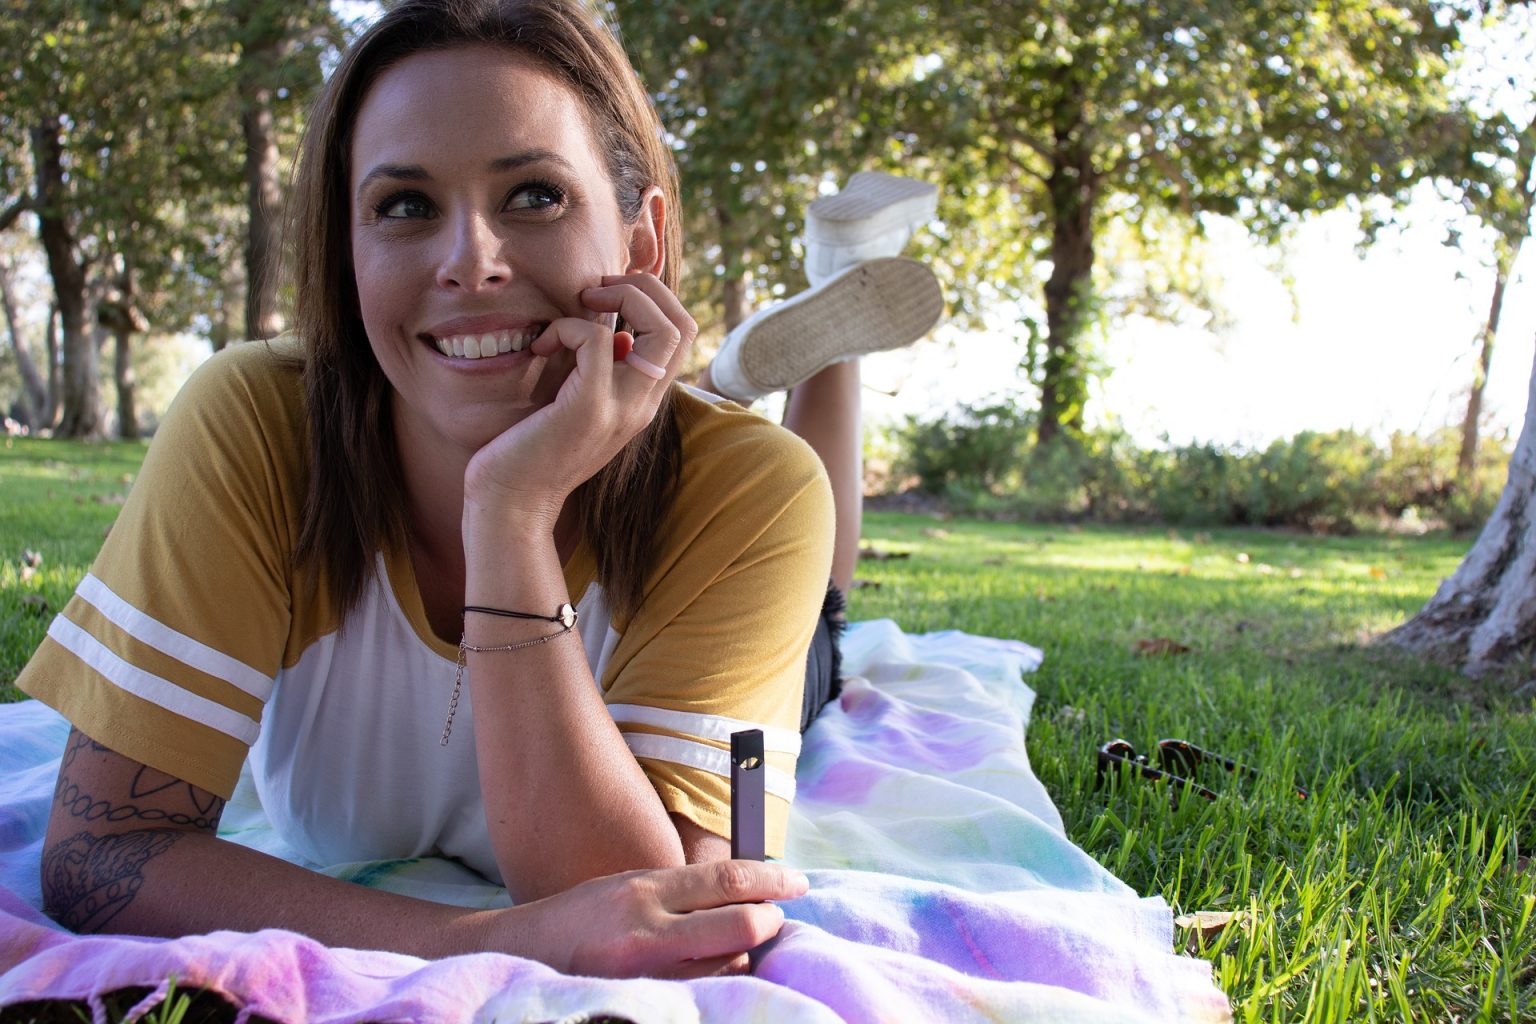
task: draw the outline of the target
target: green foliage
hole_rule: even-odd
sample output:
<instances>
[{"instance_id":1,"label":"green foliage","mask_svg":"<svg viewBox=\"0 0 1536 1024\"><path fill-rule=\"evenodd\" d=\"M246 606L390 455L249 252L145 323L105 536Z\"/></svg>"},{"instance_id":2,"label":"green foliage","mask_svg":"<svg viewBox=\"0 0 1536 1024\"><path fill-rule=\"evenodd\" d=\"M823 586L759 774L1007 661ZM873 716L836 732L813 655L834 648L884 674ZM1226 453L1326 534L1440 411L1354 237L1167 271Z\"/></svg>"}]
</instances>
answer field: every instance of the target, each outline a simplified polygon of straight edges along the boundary
<instances>
[{"instance_id":1,"label":"green foliage","mask_svg":"<svg viewBox=\"0 0 1536 1024\"><path fill-rule=\"evenodd\" d=\"M1425 438L1395 432L1383 446L1357 431L1303 432L1254 452L1207 443L1141 450L1120 430L1100 429L1036 444L1036 418L1021 402L1004 400L960 409L934 418L909 417L892 435L897 449L893 479L913 481L921 492L944 497L957 511L1038 521L1160 522L1188 526L1248 525L1283 526L1336 534L1391 521L1438 522L1457 530L1474 529L1486 521L1503 488L1510 452L1507 436L1484 439L1473 488L1455 486L1459 433L1447 428Z\"/></svg>"}]
</instances>

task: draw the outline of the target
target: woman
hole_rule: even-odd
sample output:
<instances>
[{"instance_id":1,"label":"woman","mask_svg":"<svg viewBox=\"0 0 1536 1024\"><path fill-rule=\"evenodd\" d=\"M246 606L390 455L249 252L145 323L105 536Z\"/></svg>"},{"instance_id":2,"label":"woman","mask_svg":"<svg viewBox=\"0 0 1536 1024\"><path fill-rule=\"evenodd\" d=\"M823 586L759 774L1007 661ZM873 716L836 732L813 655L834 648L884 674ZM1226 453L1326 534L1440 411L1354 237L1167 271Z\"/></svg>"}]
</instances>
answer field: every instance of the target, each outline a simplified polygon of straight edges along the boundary
<instances>
[{"instance_id":1,"label":"woman","mask_svg":"<svg viewBox=\"0 0 1536 1024\"><path fill-rule=\"evenodd\" d=\"M774 866L728 861L724 734L755 724L769 735L770 853L781 850L798 730L836 686L823 657L807 679L806 649L832 629L818 613L834 553L833 495L813 449L735 406L717 406L671 386L696 327L673 293L680 249L675 182L654 116L622 52L585 9L556 0L525 3L400 3L363 37L337 68L309 124L295 190L297 343L244 347L209 362L179 397L99 558L18 683L73 721L43 855L43 890L51 913L70 928L160 934L283 926L331 943L435 955L499 949L580 973L690 976L745 968L745 952L777 932L783 915L766 901L802 894L804 877ZM248 751L262 804L285 839L317 864L445 854L508 886L519 907L472 912L355 887L218 839L214 832ZM852 407L857 438L857 364L815 375ZM827 426L846 451L845 407L805 413L810 436Z\"/></svg>"}]
</instances>

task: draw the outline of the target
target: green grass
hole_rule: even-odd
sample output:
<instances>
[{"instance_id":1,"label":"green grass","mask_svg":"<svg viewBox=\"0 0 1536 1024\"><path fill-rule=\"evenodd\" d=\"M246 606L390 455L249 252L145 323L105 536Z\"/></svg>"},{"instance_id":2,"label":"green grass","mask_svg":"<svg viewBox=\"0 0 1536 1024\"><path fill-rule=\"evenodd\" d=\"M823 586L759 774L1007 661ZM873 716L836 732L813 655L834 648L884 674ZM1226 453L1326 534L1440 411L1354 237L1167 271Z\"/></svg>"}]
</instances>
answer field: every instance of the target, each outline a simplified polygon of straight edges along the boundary
<instances>
[{"instance_id":1,"label":"green grass","mask_svg":"<svg viewBox=\"0 0 1536 1024\"><path fill-rule=\"evenodd\" d=\"M851 595L854 618L892 617L911 631L954 628L1030 641L1046 651L1044 667L1028 682L1039 694L1029 734L1031 762L1060 807L1071 837L1139 892L1163 895L1178 912L1241 912L1219 933L1179 932L1186 949L1211 961L1240 1021L1519 1021L1536 1019L1536 873L1525 862L1536 819L1536 720L1531 703L1507 697L1509 679L1490 686L1366 643L1416 610L1458 563L1469 541L1443 537L1320 538L1249 530L1185 531L1073 528L937 520L872 512L864 525L868 543L910 558L861 562L859 576L875 584ZM46 629L48 616L22 597L38 594L56 611L88 564L143 451L136 445L83 446L19 439L0 458L0 700L19 696L9 684ZM1162 737L1180 737L1238 758L1263 773L1257 780L1202 774L1222 799L1170 801L1165 788L1130 776L1095 789L1095 749L1114 736L1148 749ZM1173 656L1138 656L1136 642L1162 637L1191 648ZM22 549L43 554L36 575L21 581ZM1295 799L1293 782L1312 791L1307 801Z\"/></svg>"}]
</instances>

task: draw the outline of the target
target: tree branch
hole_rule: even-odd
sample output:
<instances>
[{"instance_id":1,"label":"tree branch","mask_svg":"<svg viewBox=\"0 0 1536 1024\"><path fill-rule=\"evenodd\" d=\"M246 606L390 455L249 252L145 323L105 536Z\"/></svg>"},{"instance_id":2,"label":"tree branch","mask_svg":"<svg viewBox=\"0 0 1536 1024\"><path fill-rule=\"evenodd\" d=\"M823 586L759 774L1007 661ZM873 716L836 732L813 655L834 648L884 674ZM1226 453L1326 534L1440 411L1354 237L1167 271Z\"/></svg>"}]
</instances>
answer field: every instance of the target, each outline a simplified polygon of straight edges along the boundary
<instances>
[{"instance_id":1,"label":"tree branch","mask_svg":"<svg viewBox=\"0 0 1536 1024\"><path fill-rule=\"evenodd\" d=\"M32 207L26 196L18 199L2 212L0 212L0 232L7 231L21 214Z\"/></svg>"}]
</instances>

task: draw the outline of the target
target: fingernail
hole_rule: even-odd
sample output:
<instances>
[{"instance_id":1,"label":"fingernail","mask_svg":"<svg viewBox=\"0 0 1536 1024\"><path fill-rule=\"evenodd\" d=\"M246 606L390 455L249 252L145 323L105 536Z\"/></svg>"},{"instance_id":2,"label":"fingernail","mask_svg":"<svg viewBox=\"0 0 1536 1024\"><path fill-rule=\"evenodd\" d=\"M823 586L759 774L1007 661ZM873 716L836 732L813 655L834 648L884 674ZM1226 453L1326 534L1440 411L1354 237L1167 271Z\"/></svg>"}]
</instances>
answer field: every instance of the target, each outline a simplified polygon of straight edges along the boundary
<instances>
[{"instance_id":1,"label":"fingernail","mask_svg":"<svg viewBox=\"0 0 1536 1024\"><path fill-rule=\"evenodd\" d=\"M786 872L791 883L803 890L809 890L809 880L807 876L799 871L790 869Z\"/></svg>"}]
</instances>

